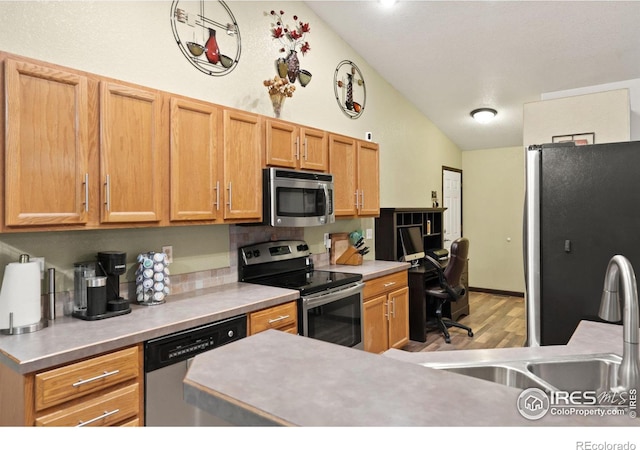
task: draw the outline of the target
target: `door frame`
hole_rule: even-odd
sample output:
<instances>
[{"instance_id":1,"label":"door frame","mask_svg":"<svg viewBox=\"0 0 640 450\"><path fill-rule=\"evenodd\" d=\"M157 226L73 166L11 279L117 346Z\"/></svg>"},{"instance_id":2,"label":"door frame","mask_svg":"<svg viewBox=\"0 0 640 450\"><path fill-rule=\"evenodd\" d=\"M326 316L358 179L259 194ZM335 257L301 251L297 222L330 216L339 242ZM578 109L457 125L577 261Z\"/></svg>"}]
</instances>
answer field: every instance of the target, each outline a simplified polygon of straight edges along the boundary
<instances>
[{"instance_id":1,"label":"door frame","mask_svg":"<svg viewBox=\"0 0 640 450\"><path fill-rule=\"evenodd\" d=\"M447 171L460 173L460 235L464 237L464 231L463 226L464 222L463 217L463 170L461 169L445 166L443 164L441 175L441 183L442 203L442 207L444 207L444 171Z\"/></svg>"}]
</instances>

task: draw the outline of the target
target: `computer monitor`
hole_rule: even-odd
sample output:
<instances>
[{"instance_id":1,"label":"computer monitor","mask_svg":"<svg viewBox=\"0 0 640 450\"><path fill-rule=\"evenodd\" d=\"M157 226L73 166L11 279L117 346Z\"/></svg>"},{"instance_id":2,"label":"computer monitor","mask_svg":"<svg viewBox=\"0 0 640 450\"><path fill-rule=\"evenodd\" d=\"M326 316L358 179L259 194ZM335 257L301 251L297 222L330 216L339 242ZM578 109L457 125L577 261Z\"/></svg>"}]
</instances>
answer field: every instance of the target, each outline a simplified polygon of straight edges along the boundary
<instances>
[{"instance_id":1,"label":"computer monitor","mask_svg":"<svg viewBox=\"0 0 640 450\"><path fill-rule=\"evenodd\" d=\"M422 229L418 226L407 227L399 228L400 237L403 250L403 255L402 260L406 262L411 262L413 267L419 265L421 259L425 257L422 235Z\"/></svg>"}]
</instances>

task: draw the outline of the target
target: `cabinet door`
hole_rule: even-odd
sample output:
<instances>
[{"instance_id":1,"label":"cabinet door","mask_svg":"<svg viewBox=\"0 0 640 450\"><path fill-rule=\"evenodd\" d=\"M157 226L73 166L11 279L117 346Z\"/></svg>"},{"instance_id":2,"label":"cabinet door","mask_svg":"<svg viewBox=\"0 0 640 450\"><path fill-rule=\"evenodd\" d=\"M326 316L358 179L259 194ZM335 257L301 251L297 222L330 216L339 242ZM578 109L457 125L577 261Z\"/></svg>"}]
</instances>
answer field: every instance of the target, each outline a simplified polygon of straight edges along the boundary
<instances>
[{"instance_id":1,"label":"cabinet door","mask_svg":"<svg viewBox=\"0 0 640 450\"><path fill-rule=\"evenodd\" d=\"M171 98L171 110L170 171L170 220L215 220L220 204L219 181L217 177L217 148L219 136L219 109L210 104L182 99Z\"/></svg>"},{"instance_id":2,"label":"cabinet door","mask_svg":"<svg viewBox=\"0 0 640 450\"><path fill-rule=\"evenodd\" d=\"M301 148L300 167L301 169L326 172L328 168L328 142L327 133L321 130L306 128L300 128L300 142Z\"/></svg>"},{"instance_id":3,"label":"cabinet door","mask_svg":"<svg viewBox=\"0 0 640 450\"><path fill-rule=\"evenodd\" d=\"M376 353L385 352L388 348L388 308L386 295L382 295L370 299L366 299L363 304L363 321L364 327L363 346L365 351Z\"/></svg>"},{"instance_id":4,"label":"cabinet door","mask_svg":"<svg viewBox=\"0 0 640 450\"><path fill-rule=\"evenodd\" d=\"M409 341L409 300L408 287L393 292L388 295L389 309L389 330L388 334L389 340L389 348L403 348Z\"/></svg>"},{"instance_id":5,"label":"cabinet door","mask_svg":"<svg viewBox=\"0 0 640 450\"><path fill-rule=\"evenodd\" d=\"M379 216L379 161L378 144L364 141L358 141L357 166L357 177L358 193L360 197L358 204L358 215L363 216Z\"/></svg>"},{"instance_id":6,"label":"cabinet door","mask_svg":"<svg viewBox=\"0 0 640 450\"><path fill-rule=\"evenodd\" d=\"M224 117L224 206L224 219L261 219L262 215L261 139L261 121L258 115L229 110L224 110Z\"/></svg>"},{"instance_id":7,"label":"cabinet door","mask_svg":"<svg viewBox=\"0 0 640 450\"><path fill-rule=\"evenodd\" d=\"M266 144L265 153L265 161L267 166L273 166L289 168L296 168L300 153L298 131L297 127L289 123L272 119L265 119Z\"/></svg>"},{"instance_id":8,"label":"cabinet door","mask_svg":"<svg viewBox=\"0 0 640 450\"><path fill-rule=\"evenodd\" d=\"M357 214L356 205L356 140L344 136L334 135L330 135L329 140L329 172L333 174L334 178L334 210L336 216L353 216Z\"/></svg>"},{"instance_id":9,"label":"cabinet door","mask_svg":"<svg viewBox=\"0 0 640 450\"><path fill-rule=\"evenodd\" d=\"M6 112L5 221L6 226L18 226L52 224L83 224L87 222L89 204L88 129L89 106L88 101L88 81L86 77L41 65L7 59L6 64Z\"/></svg>"},{"instance_id":10,"label":"cabinet door","mask_svg":"<svg viewBox=\"0 0 640 450\"><path fill-rule=\"evenodd\" d=\"M154 91L103 82L101 86L101 126L100 167L102 186L102 222L148 222L159 221L161 216L162 179L163 175L161 159L166 140L163 134L162 95Z\"/></svg>"}]
</instances>

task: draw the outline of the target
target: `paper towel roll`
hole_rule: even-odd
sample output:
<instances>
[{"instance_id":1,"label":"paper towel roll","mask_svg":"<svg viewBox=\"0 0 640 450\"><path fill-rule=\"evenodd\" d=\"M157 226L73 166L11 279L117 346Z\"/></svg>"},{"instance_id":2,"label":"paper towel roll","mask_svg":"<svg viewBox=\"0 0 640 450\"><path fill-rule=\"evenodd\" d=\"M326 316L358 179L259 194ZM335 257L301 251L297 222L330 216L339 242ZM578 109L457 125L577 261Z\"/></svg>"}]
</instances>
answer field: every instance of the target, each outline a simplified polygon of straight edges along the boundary
<instances>
[{"instance_id":1,"label":"paper towel roll","mask_svg":"<svg viewBox=\"0 0 640 450\"><path fill-rule=\"evenodd\" d=\"M2 286L0 290L0 329L8 329L10 324L9 321L9 314L13 312L13 327L19 327L38 323L41 319L41 287L39 263L35 262L22 263L14 262L6 265Z\"/></svg>"}]
</instances>

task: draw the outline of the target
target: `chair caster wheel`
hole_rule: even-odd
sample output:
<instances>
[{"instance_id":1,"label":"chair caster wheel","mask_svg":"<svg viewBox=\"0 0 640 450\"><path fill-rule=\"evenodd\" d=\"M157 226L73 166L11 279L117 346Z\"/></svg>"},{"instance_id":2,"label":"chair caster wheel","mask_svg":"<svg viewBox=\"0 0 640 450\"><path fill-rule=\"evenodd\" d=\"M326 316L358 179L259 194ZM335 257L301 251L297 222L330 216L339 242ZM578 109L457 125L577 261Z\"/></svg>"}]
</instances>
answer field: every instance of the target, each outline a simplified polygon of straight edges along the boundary
<instances>
[{"instance_id":1,"label":"chair caster wheel","mask_svg":"<svg viewBox=\"0 0 640 450\"><path fill-rule=\"evenodd\" d=\"M468 334L469 337L473 337L474 335L475 334L471 331L469 331Z\"/></svg>"}]
</instances>

